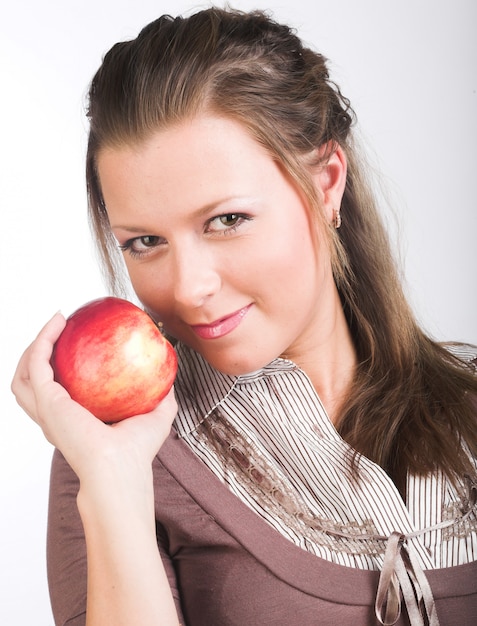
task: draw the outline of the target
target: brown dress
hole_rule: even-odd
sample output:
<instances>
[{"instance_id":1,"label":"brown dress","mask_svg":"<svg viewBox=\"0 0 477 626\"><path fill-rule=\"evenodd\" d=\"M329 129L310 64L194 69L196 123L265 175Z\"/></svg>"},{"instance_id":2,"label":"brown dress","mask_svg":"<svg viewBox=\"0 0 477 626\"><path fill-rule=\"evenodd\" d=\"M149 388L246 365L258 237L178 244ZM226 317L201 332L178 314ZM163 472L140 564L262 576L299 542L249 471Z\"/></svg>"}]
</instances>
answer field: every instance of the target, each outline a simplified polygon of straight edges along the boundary
<instances>
[{"instance_id":1,"label":"brown dress","mask_svg":"<svg viewBox=\"0 0 477 626\"><path fill-rule=\"evenodd\" d=\"M154 461L154 472L158 544L167 570L182 624L192 626L369 626L377 624L374 606L380 572L356 569L333 564L301 549L282 536L230 492L173 432ZM82 526L76 506L77 478L59 452L55 452L52 469L48 538L48 572L53 611L57 625L79 626L85 624L86 590L86 555ZM477 626L477 561L466 565L426 572L441 626ZM397 626L409 625L404 603Z\"/></svg>"}]
</instances>

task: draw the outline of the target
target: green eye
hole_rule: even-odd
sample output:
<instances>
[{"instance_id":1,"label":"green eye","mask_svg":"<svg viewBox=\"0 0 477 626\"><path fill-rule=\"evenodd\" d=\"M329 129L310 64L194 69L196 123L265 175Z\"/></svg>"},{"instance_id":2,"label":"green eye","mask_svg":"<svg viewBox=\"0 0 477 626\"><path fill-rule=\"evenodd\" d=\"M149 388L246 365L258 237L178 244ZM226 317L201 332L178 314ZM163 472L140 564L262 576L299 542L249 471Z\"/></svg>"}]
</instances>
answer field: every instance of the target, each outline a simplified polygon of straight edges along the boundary
<instances>
[{"instance_id":1,"label":"green eye","mask_svg":"<svg viewBox=\"0 0 477 626\"><path fill-rule=\"evenodd\" d=\"M240 213L226 213L215 216L208 221L205 228L205 232L220 235L231 235L240 228L247 222L249 222L252 218L248 215Z\"/></svg>"},{"instance_id":2,"label":"green eye","mask_svg":"<svg viewBox=\"0 0 477 626\"><path fill-rule=\"evenodd\" d=\"M240 218L239 214L236 214L232 213L230 214L226 214L219 217L220 223L227 227L234 226Z\"/></svg>"},{"instance_id":3,"label":"green eye","mask_svg":"<svg viewBox=\"0 0 477 626\"><path fill-rule=\"evenodd\" d=\"M144 236L139 238L140 243L145 247L152 247L157 245L159 241L159 237L155 236Z\"/></svg>"},{"instance_id":4,"label":"green eye","mask_svg":"<svg viewBox=\"0 0 477 626\"><path fill-rule=\"evenodd\" d=\"M166 243L161 237L157 236L146 235L144 236L133 238L118 246L124 252L128 252L131 257L140 257L148 254L154 247L159 249L162 244Z\"/></svg>"}]
</instances>

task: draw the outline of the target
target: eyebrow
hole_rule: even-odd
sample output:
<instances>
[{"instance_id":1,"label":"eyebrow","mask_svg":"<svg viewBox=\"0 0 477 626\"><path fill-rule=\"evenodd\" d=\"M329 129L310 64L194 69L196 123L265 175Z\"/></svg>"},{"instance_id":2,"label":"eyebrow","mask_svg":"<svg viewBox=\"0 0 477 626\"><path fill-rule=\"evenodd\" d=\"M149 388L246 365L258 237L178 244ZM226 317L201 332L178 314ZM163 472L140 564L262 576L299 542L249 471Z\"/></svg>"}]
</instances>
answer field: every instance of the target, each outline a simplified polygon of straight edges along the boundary
<instances>
[{"instance_id":1,"label":"eyebrow","mask_svg":"<svg viewBox=\"0 0 477 626\"><path fill-rule=\"evenodd\" d=\"M234 203L234 209L229 212L238 212L242 206L242 208L256 206L258 203L258 199L246 196L230 196L215 202L207 204L193 211L191 215L192 218L199 218L223 207L226 213L227 204ZM130 232L132 234L143 234L146 230L140 227L118 224L110 224L111 229L118 229Z\"/></svg>"},{"instance_id":2,"label":"eyebrow","mask_svg":"<svg viewBox=\"0 0 477 626\"><path fill-rule=\"evenodd\" d=\"M132 234L144 234L145 230L144 228L132 226L127 226L119 224L117 225L110 224L111 231L112 230L117 229L126 231Z\"/></svg>"}]
</instances>

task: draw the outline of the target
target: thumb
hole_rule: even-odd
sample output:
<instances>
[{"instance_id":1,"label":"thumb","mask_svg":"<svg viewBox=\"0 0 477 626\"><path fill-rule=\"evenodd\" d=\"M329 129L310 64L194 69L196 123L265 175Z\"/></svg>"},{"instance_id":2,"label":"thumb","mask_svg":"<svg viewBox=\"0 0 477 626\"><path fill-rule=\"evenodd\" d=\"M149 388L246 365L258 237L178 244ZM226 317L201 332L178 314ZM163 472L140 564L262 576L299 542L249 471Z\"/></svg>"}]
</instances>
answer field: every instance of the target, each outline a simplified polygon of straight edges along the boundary
<instances>
[{"instance_id":1,"label":"thumb","mask_svg":"<svg viewBox=\"0 0 477 626\"><path fill-rule=\"evenodd\" d=\"M147 413L131 417L111 425L111 427L125 432L132 443L133 439L137 445L145 451L152 460L159 450L162 445L169 435L174 420L177 414L177 404L174 393L173 386L168 393L160 403L151 411Z\"/></svg>"}]
</instances>

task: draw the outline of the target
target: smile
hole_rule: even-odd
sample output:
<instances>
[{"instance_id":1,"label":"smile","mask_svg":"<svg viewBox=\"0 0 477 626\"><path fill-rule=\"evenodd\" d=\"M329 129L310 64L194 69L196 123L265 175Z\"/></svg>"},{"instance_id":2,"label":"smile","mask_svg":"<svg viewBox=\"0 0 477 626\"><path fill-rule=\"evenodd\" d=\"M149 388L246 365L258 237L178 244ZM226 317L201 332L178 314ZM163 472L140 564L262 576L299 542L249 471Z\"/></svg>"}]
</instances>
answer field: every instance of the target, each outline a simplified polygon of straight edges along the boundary
<instances>
[{"instance_id":1,"label":"smile","mask_svg":"<svg viewBox=\"0 0 477 626\"><path fill-rule=\"evenodd\" d=\"M247 306L225 317L219 319L210 324L206 324L192 325L191 327L198 336L202 339L216 339L227 335L238 327L250 309L251 305Z\"/></svg>"}]
</instances>

